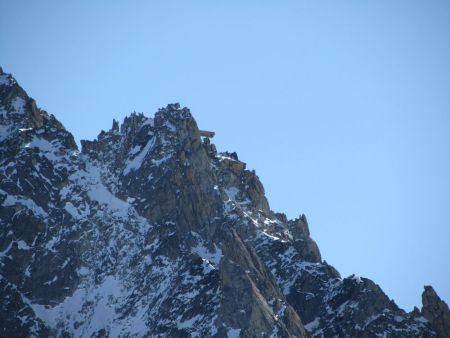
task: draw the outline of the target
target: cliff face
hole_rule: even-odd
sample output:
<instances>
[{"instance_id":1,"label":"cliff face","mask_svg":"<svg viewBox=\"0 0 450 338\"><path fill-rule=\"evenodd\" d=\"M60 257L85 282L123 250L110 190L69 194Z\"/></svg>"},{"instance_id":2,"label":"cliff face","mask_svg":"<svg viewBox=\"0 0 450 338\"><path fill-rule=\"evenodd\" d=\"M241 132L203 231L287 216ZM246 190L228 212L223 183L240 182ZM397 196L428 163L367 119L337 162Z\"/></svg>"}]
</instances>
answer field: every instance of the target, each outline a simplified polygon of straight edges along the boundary
<instances>
[{"instance_id":1,"label":"cliff face","mask_svg":"<svg viewBox=\"0 0 450 338\"><path fill-rule=\"evenodd\" d=\"M424 289L425 289L422 295L422 301L423 305L422 310L422 314L431 324L437 334L438 337L449 337L450 333L450 313L448 305L443 301L439 297L431 286L425 286Z\"/></svg>"},{"instance_id":2,"label":"cliff face","mask_svg":"<svg viewBox=\"0 0 450 338\"><path fill-rule=\"evenodd\" d=\"M0 299L0 335L5 337L30 336L62 336L105 337L110 336L165 337L377 337L448 337L448 309L432 297L425 296L423 312L407 313L399 308L370 280L353 276L343 279L334 268L322 260L318 247L311 238L306 216L290 221L284 215L272 212L264 195L264 189L255 172L248 171L235 153L218 153L209 139L201 137L196 123L189 110L174 103L158 111L153 118L134 113L120 124L114 120L111 130L101 132L95 141L81 141L82 149L78 150L72 135L52 116L38 108L11 76L0 71Z\"/></svg>"}]
</instances>

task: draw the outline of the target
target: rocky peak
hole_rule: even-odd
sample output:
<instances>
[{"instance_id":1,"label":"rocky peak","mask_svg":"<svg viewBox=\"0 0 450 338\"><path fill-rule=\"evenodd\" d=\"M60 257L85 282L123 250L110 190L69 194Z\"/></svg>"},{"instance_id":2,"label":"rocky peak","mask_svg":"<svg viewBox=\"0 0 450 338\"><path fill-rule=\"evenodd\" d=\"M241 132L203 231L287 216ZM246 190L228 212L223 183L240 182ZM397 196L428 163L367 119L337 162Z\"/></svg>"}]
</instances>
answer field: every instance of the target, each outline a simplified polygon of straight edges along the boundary
<instances>
[{"instance_id":1,"label":"rocky peak","mask_svg":"<svg viewBox=\"0 0 450 338\"><path fill-rule=\"evenodd\" d=\"M119 126L119 122L114 119L113 120L111 131L116 133L119 132L120 128Z\"/></svg>"},{"instance_id":2,"label":"rocky peak","mask_svg":"<svg viewBox=\"0 0 450 338\"><path fill-rule=\"evenodd\" d=\"M26 144L30 151L37 147L45 147L49 153L56 149L51 147L51 143L55 141L59 144L57 152L72 151L77 150L76 144L72 135L66 131L62 124L52 115L47 114L47 112L38 108L34 99L30 98L25 91L21 88L12 75L2 72L0 75L0 155L5 156L13 156L18 154L22 150L22 145Z\"/></svg>"},{"instance_id":3,"label":"rocky peak","mask_svg":"<svg viewBox=\"0 0 450 338\"><path fill-rule=\"evenodd\" d=\"M180 109L180 103L176 103L172 104L168 104L165 108L161 108L155 115L154 122L155 128L166 141L177 144L181 144L186 143L182 146L188 151L188 147L193 144L198 145L198 141L193 143L194 140L199 141L200 139L200 134L199 129L195 120L192 116L189 109L185 107Z\"/></svg>"},{"instance_id":4,"label":"rocky peak","mask_svg":"<svg viewBox=\"0 0 450 338\"><path fill-rule=\"evenodd\" d=\"M153 124L152 121L145 117L143 113L139 113L133 112L132 114L124 118L124 120L120 127L120 132L124 135L131 135L137 133L140 129L144 123L148 121L149 124ZM118 125L120 124L115 120L113 120L113 125L110 131L112 133L117 133L119 130Z\"/></svg>"},{"instance_id":5,"label":"rocky peak","mask_svg":"<svg viewBox=\"0 0 450 338\"><path fill-rule=\"evenodd\" d=\"M425 286L422 295L422 302L423 306L421 311L423 316L430 322L437 334L438 338L450 338L450 311L448 305L443 301L440 298L435 291L431 286Z\"/></svg>"},{"instance_id":6,"label":"rocky peak","mask_svg":"<svg viewBox=\"0 0 450 338\"><path fill-rule=\"evenodd\" d=\"M107 131L101 131L96 140L91 141L83 140L81 141L83 153L87 154L91 152L93 156L99 158L98 153L102 153L105 161L113 159L121 165L128 159L132 158L139 152L138 147L144 147L152 138L155 145L162 145L166 148L177 145L184 142L189 139L199 139L199 132L195 121L187 108L180 108L178 102L159 109L154 118L149 118L140 113L135 112L125 118L120 127L118 121L113 120L113 124L111 129ZM130 171L126 170L126 174Z\"/></svg>"},{"instance_id":7,"label":"rocky peak","mask_svg":"<svg viewBox=\"0 0 450 338\"><path fill-rule=\"evenodd\" d=\"M193 223L199 226L208 224L221 210L221 201L218 193L214 188L216 179L210 165L207 153L202 145L198 127L188 108L180 108L179 104L170 104L165 108L160 109L155 115L152 128L138 140L139 132L132 144L132 148L137 150L129 153L123 171L122 185L125 192L140 201L148 201L140 205L143 213L158 222L164 222L173 221L178 224L184 224L184 229L188 230Z\"/></svg>"},{"instance_id":8,"label":"rocky peak","mask_svg":"<svg viewBox=\"0 0 450 338\"><path fill-rule=\"evenodd\" d=\"M431 290L426 290L422 312L406 313L395 305L373 281L353 275L343 279L334 267L322 260L305 215L290 221L284 214L271 212L262 184L254 171L249 170L234 152L218 152L209 139L202 136L189 110L172 103L158 111L153 119L136 112L126 117L122 124L113 120L111 129L101 132L95 140L82 142L82 155L76 151L71 134L49 121L45 112L26 105L15 111L14 98L30 99L12 78L1 73L1 118L6 123L1 126L0 214L0 336L52 336L221 337L375 337L435 337L436 332L446 332L448 307Z\"/></svg>"},{"instance_id":9,"label":"rocky peak","mask_svg":"<svg viewBox=\"0 0 450 338\"><path fill-rule=\"evenodd\" d=\"M27 94L18 84L12 75L2 72L0 74L0 124L7 127L7 125L21 128L39 128L45 125L59 129L64 129L61 123L52 115L48 115L45 111L38 108L34 99L30 98Z\"/></svg>"}]
</instances>

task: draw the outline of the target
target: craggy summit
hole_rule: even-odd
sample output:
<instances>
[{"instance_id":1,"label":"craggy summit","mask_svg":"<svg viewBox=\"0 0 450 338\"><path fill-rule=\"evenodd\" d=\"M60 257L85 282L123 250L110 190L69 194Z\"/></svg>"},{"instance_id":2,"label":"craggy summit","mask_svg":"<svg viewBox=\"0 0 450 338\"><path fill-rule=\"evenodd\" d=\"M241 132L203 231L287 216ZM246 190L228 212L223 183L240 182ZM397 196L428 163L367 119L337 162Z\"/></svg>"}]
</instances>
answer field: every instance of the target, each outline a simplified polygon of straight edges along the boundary
<instances>
[{"instance_id":1,"label":"craggy summit","mask_svg":"<svg viewBox=\"0 0 450 338\"><path fill-rule=\"evenodd\" d=\"M205 133L200 131L189 110L173 103L159 110L152 119L134 112L120 124L114 120L110 130L101 132L94 141L82 141L80 152L72 136L55 117L40 109L11 76L0 70L0 298L0 336L5 337L387 337L450 337L450 312L431 287L426 287L423 297L423 308L408 313L401 309L371 280L354 276L342 278L337 270L323 261L316 243L311 238L305 215L293 220L271 210L262 185L254 171L249 171L235 153L218 152Z\"/></svg>"}]
</instances>

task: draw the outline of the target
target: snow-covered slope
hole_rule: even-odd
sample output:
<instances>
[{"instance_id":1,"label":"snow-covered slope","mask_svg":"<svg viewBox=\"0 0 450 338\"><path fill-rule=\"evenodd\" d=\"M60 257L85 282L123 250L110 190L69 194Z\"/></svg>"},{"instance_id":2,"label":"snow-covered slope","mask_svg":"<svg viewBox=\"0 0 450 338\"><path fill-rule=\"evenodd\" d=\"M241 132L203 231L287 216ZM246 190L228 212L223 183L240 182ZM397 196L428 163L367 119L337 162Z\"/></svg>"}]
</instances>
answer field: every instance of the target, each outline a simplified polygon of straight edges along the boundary
<instances>
[{"instance_id":1,"label":"snow-covered slope","mask_svg":"<svg viewBox=\"0 0 450 338\"><path fill-rule=\"evenodd\" d=\"M400 309L370 280L353 276L344 278L321 258L319 250L310 236L306 216L291 220L270 210L263 187L255 173L247 170L235 153L218 153L207 137L202 139L190 111L174 103L159 110L152 119L138 113L127 117L120 126L115 120L110 130L101 132L95 141L83 141L79 152L72 136L54 117L39 109L9 74L0 71L0 300L0 336L11 337L41 336L98 337L306 337L434 337L442 331L437 323L448 323L446 305L430 290L423 311L406 312ZM440 313L434 311L438 303Z\"/></svg>"}]
</instances>

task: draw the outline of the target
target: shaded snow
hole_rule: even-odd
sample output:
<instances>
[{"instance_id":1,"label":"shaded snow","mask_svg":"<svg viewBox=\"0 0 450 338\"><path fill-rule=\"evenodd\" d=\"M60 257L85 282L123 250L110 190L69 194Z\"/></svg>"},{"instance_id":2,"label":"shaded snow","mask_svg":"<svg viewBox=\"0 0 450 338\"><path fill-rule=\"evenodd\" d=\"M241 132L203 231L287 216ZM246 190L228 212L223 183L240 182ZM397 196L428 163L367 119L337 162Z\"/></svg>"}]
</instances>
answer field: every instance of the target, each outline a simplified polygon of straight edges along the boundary
<instances>
[{"instance_id":1,"label":"shaded snow","mask_svg":"<svg viewBox=\"0 0 450 338\"><path fill-rule=\"evenodd\" d=\"M46 158L50 161L55 162L61 159L61 155L60 157L57 153L59 152L60 146L60 144L56 145L44 139L34 136L31 142L25 145L26 148L38 148Z\"/></svg>"},{"instance_id":2,"label":"shaded snow","mask_svg":"<svg viewBox=\"0 0 450 338\"><path fill-rule=\"evenodd\" d=\"M142 126L141 124L141 129L144 126L148 125L152 127L154 126L154 119L150 118L147 118L145 122L143 122Z\"/></svg>"},{"instance_id":3,"label":"shaded snow","mask_svg":"<svg viewBox=\"0 0 450 338\"><path fill-rule=\"evenodd\" d=\"M107 187L103 183L101 177L101 172L99 168L93 165L89 164L86 167L86 171L82 173L78 172L71 177L85 183L87 189L87 193L91 201L95 201L107 208L108 210L112 211L115 216L123 217L127 217L130 211L130 204L118 198L109 191Z\"/></svg>"},{"instance_id":4,"label":"shaded snow","mask_svg":"<svg viewBox=\"0 0 450 338\"><path fill-rule=\"evenodd\" d=\"M0 142L1 142L7 138L14 130L15 129L11 126L6 125L0 125Z\"/></svg>"},{"instance_id":5,"label":"shaded snow","mask_svg":"<svg viewBox=\"0 0 450 338\"><path fill-rule=\"evenodd\" d=\"M222 257L222 250L214 244L214 251L212 252L204 245L206 244L202 242L199 235L195 233L192 232L193 235L197 237L198 241L197 245L191 249L192 252L197 254L202 258L204 262L211 265L213 269L218 267L221 259Z\"/></svg>"},{"instance_id":6,"label":"shaded snow","mask_svg":"<svg viewBox=\"0 0 450 338\"><path fill-rule=\"evenodd\" d=\"M241 330L242 329L236 329L230 328L227 332L227 338L239 338L239 337Z\"/></svg>"},{"instance_id":7,"label":"shaded snow","mask_svg":"<svg viewBox=\"0 0 450 338\"><path fill-rule=\"evenodd\" d=\"M238 193L239 193L239 189L235 187L230 187L226 189L225 190L224 188L225 192L230 200L235 200Z\"/></svg>"},{"instance_id":8,"label":"shaded snow","mask_svg":"<svg viewBox=\"0 0 450 338\"><path fill-rule=\"evenodd\" d=\"M177 327L180 329L192 328L196 322L197 321L201 320L204 317L201 315L197 315L193 317L184 321L180 322L177 323Z\"/></svg>"},{"instance_id":9,"label":"shaded snow","mask_svg":"<svg viewBox=\"0 0 450 338\"><path fill-rule=\"evenodd\" d=\"M5 206L15 206L18 204L24 206L28 209L32 211L35 216L39 216L44 218L49 216L48 215L40 206L39 206L31 199L26 197L10 195L7 195L7 197L3 203L2 205Z\"/></svg>"},{"instance_id":10,"label":"shaded snow","mask_svg":"<svg viewBox=\"0 0 450 338\"><path fill-rule=\"evenodd\" d=\"M310 332L314 332L319 326L320 322L320 318L318 317L316 317L313 321L308 323L309 324L304 325L305 329L309 331Z\"/></svg>"},{"instance_id":11,"label":"shaded snow","mask_svg":"<svg viewBox=\"0 0 450 338\"><path fill-rule=\"evenodd\" d=\"M165 121L164 123L164 127L165 125L171 132L175 132L176 131L176 127L170 122L169 121Z\"/></svg>"},{"instance_id":12,"label":"shaded snow","mask_svg":"<svg viewBox=\"0 0 450 338\"><path fill-rule=\"evenodd\" d=\"M26 242L22 240L21 240L17 242L18 246L18 249L23 250L29 250L30 248Z\"/></svg>"},{"instance_id":13,"label":"shaded snow","mask_svg":"<svg viewBox=\"0 0 450 338\"><path fill-rule=\"evenodd\" d=\"M74 206L71 202L66 202L65 207L64 205L64 210L66 210L73 218L78 220L86 218L90 214L89 207L89 206L84 210L80 210L82 209L78 207L78 208Z\"/></svg>"},{"instance_id":14,"label":"shaded snow","mask_svg":"<svg viewBox=\"0 0 450 338\"><path fill-rule=\"evenodd\" d=\"M11 104L15 112L20 113L24 113L25 101L23 98L17 97L12 100Z\"/></svg>"},{"instance_id":15,"label":"shaded snow","mask_svg":"<svg viewBox=\"0 0 450 338\"><path fill-rule=\"evenodd\" d=\"M0 75L0 85L10 85L10 80L8 79L8 75L4 74L2 75Z\"/></svg>"},{"instance_id":16,"label":"shaded snow","mask_svg":"<svg viewBox=\"0 0 450 338\"><path fill-rule=\"evenodd\" d=\"M155 159L152 160L152 163L157 166L161 165L162 163L166 161L172 157L172 153L170 153L164 156L160 159L157 160Z\"/></svg>"},{"instance_id":17,"label":"shaded snow","mask_svg":"<svg viewBox=\"0 0 450 338\"><path fill-rule=\"evenodd\" d=\"M125 162L125 167L123 171L123 175L127 175L132 171L134 171L140 168L144 160L147 155L153 148L155 144L155 138L151 138L140 152L139 151L135 146L130 153L133 155L137 153L139 153L132 159L128 159L126 163Z\"/></svg>"},{"instance_id":18,"label":"shaded snow","mask_svg":"<svg viewBox=\"0 0 450 338\"><path fill-rule=\"evenodd\" d=\"M133 321L131 316L123 320L120 319L119 315L116 311L117 304L128 297L131 291L126 289L119 280L114 276L107 276L101 284L91 287L81 288L75 291L71 297L67 297L63 302L54 307L32 303L28 300L24 299L32 308L37 316L45 322L49 327L56 328L59 322L74 323L80 323L84 324L75 327L68 325L67 329L76 337L92 336L101 329L107 328L110 337L119 337L123 331L134 334L138 336L143 336L148 329L140 320ZM92 315L86 317L86 310ZM89 304L87 309L85 304ZM50 282L54 282L55 278Z\"/></svg>"}]
</instances>

